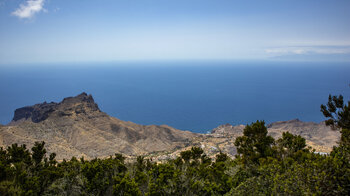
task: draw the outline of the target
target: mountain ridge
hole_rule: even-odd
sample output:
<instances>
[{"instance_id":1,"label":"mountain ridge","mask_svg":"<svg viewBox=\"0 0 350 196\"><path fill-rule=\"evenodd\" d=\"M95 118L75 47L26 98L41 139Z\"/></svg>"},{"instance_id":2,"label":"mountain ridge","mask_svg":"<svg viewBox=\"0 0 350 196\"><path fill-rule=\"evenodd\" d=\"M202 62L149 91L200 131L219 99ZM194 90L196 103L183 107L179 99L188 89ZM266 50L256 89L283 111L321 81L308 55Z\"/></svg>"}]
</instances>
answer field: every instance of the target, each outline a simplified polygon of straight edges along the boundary
<instances>
[{"instance_id":1,"label":"mountain ridge","mask_svg":"<svg viewBox=\"0 0 350 196\"><path fill-rule=\"evenodd\" d=\"M65 98L60 103L47 103L37 104L17 109L13 119L8 126L2 127L0 131L0 145L5 146L14 143L23 143L29 146L36 141L45 141L49 152L57 152L58 155L63 154L57 159L69 158L72 156L83 156L87 158L101 157L121 153L129 155L136 155L145 154L151 151L157 151L170 150L188 145L190 139L198 134L186 131L182 131L168 126L146 125L140 125L114 118L99 110L91 95L83 93L77 96Z\"/></svg>"}]
</instances>

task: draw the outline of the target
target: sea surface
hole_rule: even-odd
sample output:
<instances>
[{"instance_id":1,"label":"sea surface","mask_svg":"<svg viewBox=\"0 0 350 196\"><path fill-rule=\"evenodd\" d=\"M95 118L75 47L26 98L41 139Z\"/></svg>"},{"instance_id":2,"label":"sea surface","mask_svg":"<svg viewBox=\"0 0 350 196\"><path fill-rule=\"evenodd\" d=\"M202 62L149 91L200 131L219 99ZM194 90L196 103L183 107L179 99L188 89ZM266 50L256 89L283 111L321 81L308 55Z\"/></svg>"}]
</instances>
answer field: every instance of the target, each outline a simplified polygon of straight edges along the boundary
<instances>
[{"instance_id":1,"label":"sea surface","mask_svg":"<svg viewBox=\"0 0 350 196\"><path fill-rule=\"evenodd\" d=\"M234 125L241 124L248 124L257 120L263 120L267 123L298 118L298 120L320 122L325 120L320 111L320 105L327 103L329 94L337 95L342 94L346 100L350 100L350 63L252 62L183 62L137 62L61 64L19 65L6 65L0 66L0 124L7 124L12 120L14 109L43 102L59 102L65 97L77 95L84 92L92 95L102 111L120 119L141 124L166 124L182 130L187 130L204 133L222 124L230 123Z\"/></svg>"}]
</instances>

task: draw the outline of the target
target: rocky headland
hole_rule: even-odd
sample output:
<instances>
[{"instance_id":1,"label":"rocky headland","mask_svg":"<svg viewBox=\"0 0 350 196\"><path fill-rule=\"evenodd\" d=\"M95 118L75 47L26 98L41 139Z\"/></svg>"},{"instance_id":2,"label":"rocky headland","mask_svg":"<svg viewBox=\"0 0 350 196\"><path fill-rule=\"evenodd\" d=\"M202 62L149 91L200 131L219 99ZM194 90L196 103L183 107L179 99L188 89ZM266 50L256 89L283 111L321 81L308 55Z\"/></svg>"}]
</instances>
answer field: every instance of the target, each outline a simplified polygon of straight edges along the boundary
<instances>
[{"instance_id":1,"label":"rocky headland","mask_svg":"<svg viewBox=\"0 0 350 196\"><path fill-rule=\"evenodd\" d=\"M123 121L108 115L100 110L91 95L84 93L77 96L65 98L61 103L43 103L16 109L13 119L8 126L4 126L0 128L0 146L6 146L14 143L25 144L29 147L33 145L35 141L45 141L48 152L56 152L59 159L67 159L73 156L78 157L84 157L88 159L98 157L104 157L118 153L122 153L129 156L142 155L151 152L166 151L184 147L189 144L189 141L198 134L187 131L183 131L164 125L159 126L155 125L139 125L131 122Z\"/></svg>"}]
</instances>

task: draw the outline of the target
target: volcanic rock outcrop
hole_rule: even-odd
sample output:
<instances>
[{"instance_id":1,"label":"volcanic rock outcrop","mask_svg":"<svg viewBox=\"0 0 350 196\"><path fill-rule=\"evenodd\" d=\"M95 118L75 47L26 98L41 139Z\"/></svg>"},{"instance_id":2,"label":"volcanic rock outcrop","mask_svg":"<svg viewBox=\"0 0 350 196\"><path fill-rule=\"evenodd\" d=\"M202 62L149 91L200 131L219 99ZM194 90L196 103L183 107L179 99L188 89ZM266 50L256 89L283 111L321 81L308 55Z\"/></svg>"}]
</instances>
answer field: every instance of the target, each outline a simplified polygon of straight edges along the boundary
<instances>
[{"instance_id":1,"label":"volcanic rock outcrop","mask_svg":"<svg viewBox=\"0 0 350 196\"><path fill-rule=\"evenodd\" d=\"M38 123L45 120L50 117L56 117L71 116L75 114L83 114L88 115L94 112L101 112L98 107L91 95L87 95L85 92L75 97L70 97L66 98L60 103L50 102L52 103L46 103L46 102L32 106L23 107L15 110L14 116L12 121L9 125L14 125L22 121L29 120L35 123Z\"/></svg>"},{"instance_id":2,"label":"volcanic rock outcrop","mask_svg":"<svg viewBox=\"0 0 350 196\"><path fill-rule=\"evenodd\" d=\"M33 145L35 141L45 141L48 152L56 152L59 159L84 156L86 158L103 157L120 153L128 155L140 155L156 151L166 151L187 146L192 138L198 135L191 132L178 130L174 128L164 125L159 126L155 125L140 125L130 122L123 121L108 115L100 110L91 95L83 93L75 97L64 98L61 103L42 103L17 109L13 119L8 126L0 127L0 146L6 146L15 143L25 144L29 147Z\"/></svg>"}]
</instances>

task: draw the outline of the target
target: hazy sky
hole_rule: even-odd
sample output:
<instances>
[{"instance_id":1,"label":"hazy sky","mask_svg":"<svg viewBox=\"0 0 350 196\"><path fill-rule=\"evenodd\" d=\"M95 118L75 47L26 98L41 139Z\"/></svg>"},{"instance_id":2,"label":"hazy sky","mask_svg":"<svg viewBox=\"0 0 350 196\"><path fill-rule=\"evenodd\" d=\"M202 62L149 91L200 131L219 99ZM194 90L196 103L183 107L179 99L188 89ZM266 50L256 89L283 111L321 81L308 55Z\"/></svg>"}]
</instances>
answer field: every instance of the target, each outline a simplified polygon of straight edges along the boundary
<instances>
[{"instance_id":1,"label":"hazy sky","mask_svg":"<svg viewBox=\"0 0 350 196\"><path fill-rule=\"evenodd\" d=\"M190 59L199 60L215 59L228 60L247 60L295 58L308 56L312 59L331 60L335 58L340 59L350 59L350 0L344 0L82 0L0 0L0 64L13 63L114 61L123 60L186 60Z\"/></svg>"}]
</instances>

